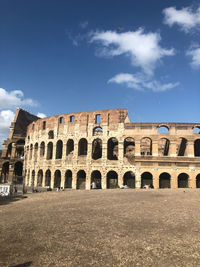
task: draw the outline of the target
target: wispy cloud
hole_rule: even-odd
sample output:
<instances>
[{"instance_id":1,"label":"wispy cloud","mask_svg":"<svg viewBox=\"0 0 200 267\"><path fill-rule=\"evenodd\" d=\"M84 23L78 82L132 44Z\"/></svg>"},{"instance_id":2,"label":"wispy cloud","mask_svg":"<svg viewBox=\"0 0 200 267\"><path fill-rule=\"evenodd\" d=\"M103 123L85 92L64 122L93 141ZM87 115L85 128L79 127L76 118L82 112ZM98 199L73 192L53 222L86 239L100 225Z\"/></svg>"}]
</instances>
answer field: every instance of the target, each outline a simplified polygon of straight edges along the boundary
<instances>
[{"instance_id":1,"label":"wispy cloud","mask_svg":"<svg viewBox=\"0 0 200 267\"><path fill-rule=\"evenodd\" d=\"M44 118L47 117L46 114L38 112L36 116L40 118Z\"/></svg>"},{"instance_id":2,"label":"wispy cloud","mask_svg":"<svg viewBox=\"0 0 200 267\"><path fill-rule=\"evenodd\" d=\"M80 22L79 25L80 28L85 29L87 28L89 23L87 22L89 21L82 21L84 22Z\"/></svg>"},{"instance_id":3,"label":"wispy cloud","mask_svg":"<svg viewBox=\"0 0 200 267\"><path fill-rule=\"evenodd\" d=\"M137 90L142 91L147 90L145 89L151 90L154 92L163 92L167 90L171 89L178 86L179 84L179 82L174 83L170 83L162 84L158 81L141 73L132 74L126 73L120 73L113 77L107 82L110 83L115 83L124 85L128 87L129 88L133 88Z\"/></svg>"},{"instance_id":4,"label":"wispy cloud","mask_svg":"<svg viewBox=\"0 0 200 267\"><path fill-rule=\"evenodd\" d=\"M191 63L189 64L193 67L192 68L196 69L200 68L200 46L194 46L190 48L186 53L186 55L191 57L192 59Z\"/></svg>"},{"instance_id":5,"label":"wispy cloud","mask_svg":"<svg viewBox=\"0 0 200 267\"><path fill-rule=\"evenodd\" d=\"M125 55L130 57L131 63L134 66L139 67L148 75L153 75L154 70L158 62L165 56L171 56L175 54L174 48L167 49L160 46L161 37L159 33L155 32L154 34L153 32L145 33L143 28L140 28L136 31L131 31L120 33L113 31L109 31L95 32L91 33L90 43L98 43L100 46L100 51L99 56L110 56L112 57L121 55Z\"/></svg>"},{"instance_id":6,"label":"wispy cloud","mask_svg":"<svg viewBox=\"0 0 200 267\"><path fill-rule=\"evenodd\" d=\"M2 88L0 88L0 109L11 108L21 106L37 106L38 104L35 100L28 98L24 98L24 95L22 91L20 90L14 90L9 92Z\"/></svg>"},{"instance_id":7,"label":"wispy cloud","mask_svg":"<svg viewBox=\"0 0 200 267\"><path fill-rule=\"evenodd\" d=\"M164 23L170 26L171 27L176 24L180 27L180 29L186 32L187 33L192 29L196 28L200 26L200 7L199 7L196 9L195 9L191 7L187 7L177 10L176 7L168 7L163 10L164 18Z\"/></svg>"}]
</instances>

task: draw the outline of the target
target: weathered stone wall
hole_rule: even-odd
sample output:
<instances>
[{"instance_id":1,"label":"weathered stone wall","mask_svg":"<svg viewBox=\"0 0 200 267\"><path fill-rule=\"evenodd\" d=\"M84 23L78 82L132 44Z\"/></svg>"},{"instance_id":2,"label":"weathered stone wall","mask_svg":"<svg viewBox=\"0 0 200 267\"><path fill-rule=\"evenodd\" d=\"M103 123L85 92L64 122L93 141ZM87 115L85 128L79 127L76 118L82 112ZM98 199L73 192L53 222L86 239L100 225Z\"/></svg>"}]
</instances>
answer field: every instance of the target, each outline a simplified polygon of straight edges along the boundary
<instances>
[{"instance_id":1,"label":"weathered stone wall","mask_svg":"<svg viewBox=\"0 0 200 267\"><path fill-rule=\"evenodd\" d=\"M66 187L90 189L92 180L101 184L102 188L112 188L126 184L132 187L139 188L146 184L152 184L155 188L169 187L173 188L182 187L200 187L200 137L199 133L193 133L193 127L200 127L200 124L188 123L130 123L126 109L115 109L113 110L105 110L67 114L41 119L30 124L27 129L25 152L24 170L26 177L26 185L33 186L52 187ZM165 133L159 133L163 126Z\"/></svg>"}]
</instances>

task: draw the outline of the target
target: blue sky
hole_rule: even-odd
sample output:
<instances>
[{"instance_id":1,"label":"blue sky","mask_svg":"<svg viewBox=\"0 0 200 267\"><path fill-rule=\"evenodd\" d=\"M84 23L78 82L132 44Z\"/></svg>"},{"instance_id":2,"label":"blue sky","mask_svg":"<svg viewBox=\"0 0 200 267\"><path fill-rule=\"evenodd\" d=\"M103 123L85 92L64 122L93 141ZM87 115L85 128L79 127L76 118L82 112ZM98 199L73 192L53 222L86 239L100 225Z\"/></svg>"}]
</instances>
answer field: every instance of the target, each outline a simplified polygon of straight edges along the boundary
<instances>
[{"instance_id":1,"label":"blue sky","mask_svg":"<svg viewBox=\"0 0 200 267\"><path fill-rule=\"evenodd\" d=\"M8 126L13 118L17 106L21 107L35 114L41 113L47 116L58 114L100 109L127 108L132 122L199 122L200 53L200 6L197 1L191 1L121 0L112 0L106 1L88 0L45 0L0 0L0 142L8 134Z\"/></svg>"}]
</instances>

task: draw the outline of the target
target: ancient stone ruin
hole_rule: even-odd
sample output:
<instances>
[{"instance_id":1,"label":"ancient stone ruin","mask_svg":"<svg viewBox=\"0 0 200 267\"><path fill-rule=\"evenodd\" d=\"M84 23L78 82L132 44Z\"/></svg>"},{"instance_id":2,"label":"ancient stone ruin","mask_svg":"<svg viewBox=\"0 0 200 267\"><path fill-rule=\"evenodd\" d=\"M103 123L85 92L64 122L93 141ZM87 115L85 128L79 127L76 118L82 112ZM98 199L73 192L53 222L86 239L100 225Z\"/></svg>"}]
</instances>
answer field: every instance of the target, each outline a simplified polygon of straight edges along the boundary
<instances>
[{"instance_id":1,"label":"ancient stone ruin","mask_svg":"<svg viewBox=\"0 0 200 267\"><path fill-rule=\"evenodd\" d=\"M58 115L40 119L19 108L11 126L9 138L4 142L0 164L0 182L5 183L14 181L32 187L55 188L90 189L93 181L102 189L115 188L126 185L130 188L141 188L148 184L156 188L200 188L200 123L131 123L126 109L116 109L92 111Z\"/></svg>"}]
</instances>

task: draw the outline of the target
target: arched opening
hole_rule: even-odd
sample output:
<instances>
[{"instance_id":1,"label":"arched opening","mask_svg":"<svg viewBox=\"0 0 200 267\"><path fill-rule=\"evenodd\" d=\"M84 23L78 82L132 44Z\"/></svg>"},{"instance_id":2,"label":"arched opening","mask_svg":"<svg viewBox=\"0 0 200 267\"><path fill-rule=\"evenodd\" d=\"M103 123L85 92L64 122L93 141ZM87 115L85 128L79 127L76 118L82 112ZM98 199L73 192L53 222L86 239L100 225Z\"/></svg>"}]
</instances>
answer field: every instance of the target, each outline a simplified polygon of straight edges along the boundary
<instances>
[{"instance_id":1,"label":"arched opening","mask_svg":"<svg viewBox=\"0 0 200 267\"><path fill-rule=\"evenodd\" d=\"M34 160L37 160L38 152L38 143L36 143L34 147Z\"/></svg>"},{"instance_id":2,"label":"arched opening","mask_svg":"<svg viewBox=\"0 0 200 267\"><path fill-rule=\"evenodd\" d=\"M51 185L51 171L49 170L47 170L45 174L45 186L46 186L50 187Z\"/></svg>"},{"instance_id":3,"label":"arched opening","mask_svg":"<svg viewBox=\"0 0 200 267\"><path fill-rule=\"evenodd\" d=\"M71 170L67 170L65 174L65 186L63 187L68 188L72 188L72 171Z\"/></svg>"},{"instance_id":4,"label":"arched opening","mask_svg":"<svg viewBox=\"0 0 200 267\"><path fill-rule=\"evenodd\" d=\"M44 171L40 170L38 172L37 182L37 186L41 187L42 186L43 178L43 172Z\"/></svg>"},{"instance_id":5,"label":"arched opening","mask_svg":"<svg viewBox=\"0 0 200 267\"><path fill-rule=\"evenodd\" d=\"M52 130L51 129L48 133L48 138L50 139L54 139L54 131Z\"/></svg>"},{"instance_id":6,"label":"arched opening","mask_svg":"<svg viewBox=\"0 0 200 267\"><path fill-rule=\"evenodd\" d=\"M168 127L163 125L162 127L161 125L158 129L158 133L161 134L168 134L169 132L169 128Z\"/></svg>"},{"instance_id":7,"label":"arched opening","mask_svg":"<svg viewBox=\"0 0 200 267\"><path fill-rule=\"evenodd\" d=\"M77 177L77 183L76 187L77 189L81 189L81 190L85 189L86 183L86 174L84 170L80 170L79 172L78 170Z\"/></svg>"},{"instance_id":8,"label":"arched opening","mask_svg":"<svg viewBox=\"0 0 200 267\"><path fill-rule=\"evenodd\" d=\"M14 166L14 181L17 183L22 184L23 182L22 169L23 171L23 163L19 161L20 162L16 162Z\"/></svg>"},{"instance_id":9,"label":"arched opening","mask_svg":"<svg viewBox=\"0 0 200 267\"><path fill-rule=\"evenodd\" d=\"M159 156L168 156L169 150L169 144L170 144L169 140L165 138L161 138L158 142L158 152Z\"/></svg>"},{"instance_id":10,"label":"arched opening","mask_svg":"<svg viewBox=\"0 0 200 267\"><path fill-rule=\"evenodd\" d=\"M193 133L198 134L200 134L200 126L197 126L193 128Z\"/></svg>"},{"instance_id":11,"label":"arched opening","mask_svg":"<svg viewBox=\"0 0 200 267\"><path fill-rule=\"evenodd\" d=\"M60 188L61 184L61 174L60 170L56 170L54 176L54 188Z\"/></svg>"},{"instance_id":12,"label":"arched opening","mask_svg":"<svg viewBox=\"0 0 200 267\"><path fill-rule=\"evenodd\" d=\"M7 150L6 157L11 157L12 149L12 144L11 142L8 146Z\"/></svg>"},{"instance_id":13,"label":"arched opening","mask_svg":"<svg viewBox=\"0 0 200 267\"><path fill-rule=\"evenodd\" d=\"M30 153L29 158L31 161L32 157L33 149L33 145L31 143L30 148Z\"/></svg>"},{"instance_id":14,"label":"arched opening","mask_svg":"<svg viewBox=\"0 0 200 267\"><path fill-rule=\"evenodd\" d=\"M96 160L100 158L102 158L102 140L98 138L98 139L93 140L92 147L92 159Z\"/></svg>"},{"instance_id":15,"label":"arched opening","mask_svg":"<svg viewBox=\"0 0 200 267\"><path fill-rule=\"evenodd\" d=\"M200 175L199 173L196 177L196 188L200 188Z\"/></svg>"},{"instance_id":16,"label":"arched opening","mask_svg":"<svg viewBox=\"0 0 200 267\"><path fill-rule=\"evenodd\" d=\"M186 151L187 141L185 138L179 138L177 146L177 155L180 156L185 156Z\"/></svg>"},{"instance_id":17,"label":"arched opening","mask_svg":"<svg viewBox=\"0 0 200 267\"><path fill-rule=\"evenodd\" d=\"M118 140L114 137L113 137L109 139L107 145L107 158L110 160L118 160Z\"/></svg>"},{"instance_id":18,"label":"arched opening","mask_svg":"<svg viewBox=\"0 0 200 267\"><path fill-rule=\"evenodd\" d=\"M56 159L61 159L62 157L63 146L63 142L60 140L58 140L56 146Z\"/></svg>"},{"instance_id":19,"label":"arched opening","mask_svg":"<svg viewBox=\"0 0 200 267\"><path fill-rule=\"evenodd\" d=\"M31 186L34 187L35 183L35 171L33 169L32 173Z\"/></svg>"},{"instance_id":20,"label":"arched opening","mask_svg":"<svg viewBox=\"0 0 200 267\"><path fill-rule=\"evenodd\" d=\"M159 188L170 188L170 180L171 176L167 173L165 172L161 174L160 173L159 180Z\"/></svg>"},{"instance_id":21,"label":"arched opening","mask_svg":"<svg viewBox=\"0 0 200 267\"><path fill-rule=\"evenodd\" d=\"M107 188L109 189L113 189L118 188L118 174L114 171L109 171L107 174Z\"/></svg>"},{"instance_id":22,"label":"arched opening","mask_svg":"<svg viewBox=\"0 0 200 267\"><path fill-rule=\"evenodd\" d=\"M20 158L23 159L24 157L24 149L25 141L22 139L18 140L16 143L16 147L15 156L16 158Z\"/></svg>"},{"instance_id":23,"label":"arched opening","mask_svg":"<svg viewBox=\"0 0 200 267\"><path fill-rule=\"evenodd\" d=\"M123 183L124 187L126 185L130 188L135 188L135 176L133 172L131 171L129 171L125 173L123 179Z\"/></svg>"},{"instance_id":24,"label":"arched opening","mask_svg":"<svg viewBox=\"0 0 200 267\"><path fill-rule=\"evenodd\" d=\"M47 146L47 160L52 159L53 153L53 143L51 142L49 142Z\"/></svg>"},{"instance_id":25,"label":"arched opening","mask_svg":"<svg viewBox=\"0 0 200 267\"><path fill-rule=\"evenodd\" d=\"M45 143L43 142L41 142L40 147L40 157L44 157L45 151Z\"/></svg>"},{"instance_id":26,"label":"arched opening","mask_svg":"<svg viewBox=\"0 0 200 267\"><path fill-rule=\"evenodd\" d=\"M144 172L141 176L141 188L142 188L146 185L150 187L154 186L153 185L153 179L152 174L148 172Z\"/></svg>"},{"instance_id":27,"label":"arched opening","mask_svg":"<svg viewBox=\"0 0 200 267\"><path fill-rule=\"evenodd\" d=\"M198 140L195 140L194 145L194 153L195 157L199 157L200 155L200 139L196 139Z\"/></svg>"},{"instance_id":28,"label":"arched opening","mask_svg":"<svg viewBox=\"0 0 200 267\"><path fill-rule=\"evenodd\" d=\"M79 140L78 147L78 154L79 156L83 156L87 155L87 140L84 138L83 138Z\"/></svg>"},{"instance_id":29,"label":"arched opening","mask_svg":"<svg viewBox=\"0 0 200 267\"><path fill-rule=\"evenodd\" d=\"M103 131L101 127L95 127L93 130L93 136L99 136L103 134Z\"/></svg>"},{"instance_id":30,"label":"arched opening","mask_svg":"<svg viewBox=\"0 0 200 267\"><path fill-rule=\"evenodd\" d=\"M126 157L129 162L133 162L134 161L135 151L135 143L133 138L129 137L128 136L125 140L124 138L124 157Z\"/></svg>"},{"instance_id":31,"label":"arched opening","mask_svg":"<svg viewBox=\"0 0 200 267\"><path fill-rule=\"evenodd\" d=\"M140 147L141 155L145 156L148 155L152 155L152 140L150 138L146 137L144 138L142 138L140 142Z\"/></svg>"},{"instance_id":32,"label":"arched opening","mask_svg":"<svg viewBox=\"0 0 200 267\"><path fill-rule=\"evenodd\" d=\"M71 139L70 138L67 142L67 146L66 153L67 157L69 154L73 155L74 149L74 141Z\"/></svg>"},{"instance_id":33,"label":"arched opening","mask_svg":"<svg viewBox=\"0 0 200 267\"><path fill-rule=\"evenodd\" d=\"M29 186L30 180L30 170L28 170L27 177L27 181L26 185Z\"/></svg>"},{"instance_id":34,"label":"arched opening","mask_svg":"<svg viewBox=\"0 0 200 267\"><path fill-rule=\"evenodd\" d=\"M9 162L4 162L2 166L2 173L1 178L2 176L1 181L3 183L7 183L8 182L9 170Z\"/></svg>"},{"instance_id":35,"label":"arched opening","mask_svg":"<svg viewBox=\"0 0 200 267\"><path fill-rule=\"evenodd\" d=\"M101 189L102 188L101 183L101 175L100 171L96 170L92 172L91 175L91 183L95 183L97 189Z\"/></svg>"},{"instance_id":36,"label":"arched opening","mask_svg":"<svg viewBox=\"0 0 200 267\"><path fill-rule=\"evenodd\" d=\"M188 174L184 173L181 173L178 177L178 188L188 188L188 176L189 178Z\"/></svg>"}]
</instances>

